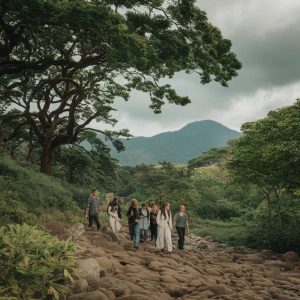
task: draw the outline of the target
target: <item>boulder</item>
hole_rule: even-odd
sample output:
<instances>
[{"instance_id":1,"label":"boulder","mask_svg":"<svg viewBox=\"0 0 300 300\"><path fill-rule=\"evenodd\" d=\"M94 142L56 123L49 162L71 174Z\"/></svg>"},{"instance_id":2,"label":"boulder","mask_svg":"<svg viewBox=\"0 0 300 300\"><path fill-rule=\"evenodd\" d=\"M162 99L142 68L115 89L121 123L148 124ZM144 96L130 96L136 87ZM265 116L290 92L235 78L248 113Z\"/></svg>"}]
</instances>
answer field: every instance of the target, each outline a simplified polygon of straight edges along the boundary
<instances>
[{"instance_id":1,"label":"boulder","mask_svg":"<svg viewBox=\"0 0 300 300\"><path fill-rule=\"evenodd\" d=\"M118 298L118 300L148 300L150 299L150 295L136 294L131 294L133 295L123 296ZM151 299L153 299L152 296Z\"/></svg>"},{"instance_id":2,"label":"boulder","mask_svg":"<svg viewBox=\"0 0 300 300\"><path fill-rule=\"evenodd\" d=\"M265 259L263 255L259 253L255 254L250 254L245 256L244 259L245 261L249 261L253 263L259 264L263 263Z\"/></svg>"},{"instance_id":3,"label":"boulder","mask_svg":"<svg viewBox=\"0 0 300 300\"><path fill-rule=\"evenodd\" d=\"M295 252L293 251L289 251L285 253L282 257L284 261L288 263L295 262L299 262L299 255Z\"/></svg>"},{"instance_id":4,"label":"boulder","mask_svg":"<svg viewBox=\"0 0 300 300\"><path fill-rule=\"evenodd\" d=\"M171 296L175 298L178 298L183 296L191 291L191 289L187 288L184 286L180 285L176 285L172 284L173 285L168 285L166 292Z\"/></svg>"},{"instance_id":5,"label":"boulder","mask_svg":"<svg viewBox=\"0 0 300 300\"><path fill-rule=\"evenodd\" d=\"M214 268L208 268L207 267L206 272L208 275L218 276L223 275L223 272L220 271Z\"/></svg>"},{"instance_id":6,"label":"boulder","mask_svg":"<svg viewBox=\"0 0 300 300\"><path fill-rule=\"evenodd\" d=\"M153 271L158 271L158 272L163 270L165 269L165 265L159 261L152 261L148 266L149 269Z\"/></svg>"},{"instance_id":7,"label":"boulder","mask_svg":"<svg viewBox=\"0 0 300 300\"><path fill-rule=\"evenodd\" d=\"M79 280L75 280L71 285L71 288L72 292L76 294L85 292L87 291L89 286L87 280L85 279L77 279Z\"/></svg>"},{"instance_id":8,"label":"boulder","mask_svg":"<svg viewBox=\"0 0 300 300\"><path fill-rule=\"evenodd\" d=\"M105 237L101 236L97 236L92 240L92 244L97 247L100 247L107 250L116 251L120 251L124 249L121 246L114 242L108 241Z\"/></svg>"},{"instance_id":9,"label":"boulder","mask_svg":"<svg viewBox=\"0 0 300 300\"><path fill-rule=\"evenodd\" d=\"M102 270L103 270L107 273L114 273L115 268L114 267L113 260L111 258L107 257L97 257L95 258L99 265Z\"/></svg>"},{"instance_id":10,"label":"boulder","mask_svg":"<svg viewBox=\"0 0 300 300\"><path fill-rule=\"evenodd\" d=\"M210 298L215 295L214 292L213 292L209 290L205 290L207 291L203 291L198 294L197 297L199 296L200 297L195 299L205 299Z\"/></svg>"},{"instance_id":11,"label":"boulder","mask_svg":"<svg viewBox=\"0 0 300 300\"><path fill-rule=\"evenodd\" d=\"M287 279L293 284L299 286L299 293L300 291L300 278L290 277Z\"/></svg>"},{"instance_id":12,"label":"boulder","mask_svg":"<svg viewBox=\"0 0 300 300\"><path fill-rule=\"evenodd\" d=\"M159 277L161 278L161 282L166 283L177 283L177 280L174 278L173 277L164 275L164 276Z\"/></svg>"},{"instance_id":13,"label":"boulder","mask_svg":"<svg viewBox=\"0 0 300 300\"><path fill-rule=\"evenodd\" d=\"M85 229L83 224L81 223L77 223L73 224L70 228L69 227L67 231L70 237L76 240L83 236L85 232Z\"/></svg>"},{"instance_id":14,"label":"boulder","mask_svg":"<svg viewBox=\"0 0 300 300\"><path fill-rule=\"evenodd\" d=\"M96 277L100 277L100 267L96 259L92 258L88 258L86 259L82 259L78 260L78 273L84 277L87 275L92 275Z\"/></svg>"},{"instance_id":15,"label":"boulder","mask_svg":"<svg viewBox=\"0 0 300 300\"><path fill-rule=\"evenodd\" d=\"M140 275L138 276L143 276L143 272L145 272L145 270L142 266L138 265L129 265L127 266L126 267L126 272L128 273L132 273Z\"/></svg>"},{"instance_id":16,"label":"boulder","mask_svg":"<svg viewBox=\"0 0 300 300\"><path fill-rule=\"evenodd\" d=\"M89 286L90 286L93 290L95 286L96 286L99 279L99 275L91 274L87 274L84 278L87 282Z\"/></svg>"},{"instance_id":17,"label":"boulder","mask_svg":"<svg viewBox=\"0 0 300 300\"><path fill-rule=\"evenodd\" d=\"M47 220L42 222L42 225L45 229L47 231L54 235L58 236L63 235L65 235L67 232L64 225L57 222L51 221L52 220Z\"/></svg>"},{"instance_id":18,"label":"boulder","mask_svg":"<svg viewBox=\"0 0 300 300\"><path fill-rule=\"evenodd\" d=\"M208 286L208 290L219 296L220 295L227 295L232 293L232 290L224 285L210 285L212 286Z\"/></svg>"},{"instance_id":19,"label":"boulder","mask_svg":"<svg viewBox=\"0 0 300 300\"><path fill-rule=\"evenodd\" d=\"M92 291L92 292L76 294L68 297L68 300L109 300L108 298L103 292L99 291Z\"/></svg>"},{"instance_id":20,"label":"boulder","mask_svg":"<svg viewBox=\"0 0 300 300\"><path fill-rule=\"evenodd\" d=\"M266 249L264 250L262 250L261 253L263 255L267 258L269 258L273 256L274 254L272 250Z\"/></svg>"},{"instance_id":21,"label":"boulder","mask_svg":"<svg viewBox=\"0 0 300 300\"><path fill-rule=\"evenodd\" d=\"M115 294L110 290L102 288L98 288L97 290L101 292L107 296L108 300L115 300L116 298Z\"/></svg>"},{"instance_id":22,"label":"boulder","mask_svg":"<svg viewBox=\"0 0 300 300\"><path fill-rule=\"evenodd\" d=\"M265 278L265 279L254 280L253 283L254 286L265 287L270 287L274 286L274 285L273 281L270 280Z\"/></svg>"}]
</instances>

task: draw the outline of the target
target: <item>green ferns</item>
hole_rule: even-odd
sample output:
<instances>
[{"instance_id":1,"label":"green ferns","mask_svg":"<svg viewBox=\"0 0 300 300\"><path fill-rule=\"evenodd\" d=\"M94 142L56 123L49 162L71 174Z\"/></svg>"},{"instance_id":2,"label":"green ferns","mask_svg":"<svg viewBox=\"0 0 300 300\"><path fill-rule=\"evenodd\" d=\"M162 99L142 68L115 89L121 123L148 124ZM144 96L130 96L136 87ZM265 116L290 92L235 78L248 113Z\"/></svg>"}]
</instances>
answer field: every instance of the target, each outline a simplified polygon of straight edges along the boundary
<instances>
[{"instance_id":1,"label":"green ferns","mask_svg":"<svg viewBox=\"0 0 300 300\"><path fill-rule=\"evenodd\" d=\"M18 224L0 228L0 299L59 299L59 295L67 293L66 281L72 281L71 273L75 266L75 259L74 255L75 245L71 240L61 241L47 233L39 229L35 226L33 227L26 224L21 225Z\"/></svg>"}]
</instances>

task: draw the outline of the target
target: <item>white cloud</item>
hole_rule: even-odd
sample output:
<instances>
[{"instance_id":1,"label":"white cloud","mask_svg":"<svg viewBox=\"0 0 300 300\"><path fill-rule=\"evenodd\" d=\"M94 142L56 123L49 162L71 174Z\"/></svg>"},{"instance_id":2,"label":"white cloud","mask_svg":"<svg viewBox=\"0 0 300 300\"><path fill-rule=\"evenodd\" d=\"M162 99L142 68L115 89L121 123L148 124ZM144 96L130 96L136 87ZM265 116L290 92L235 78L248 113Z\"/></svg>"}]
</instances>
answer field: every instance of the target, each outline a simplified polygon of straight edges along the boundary
<instances>
[{"instance_id":1,"label":"white cloud","mask_svg":"<svg viewBox=\"0 0 300 300\"><path fill-rule=\"evenodd\" d=\"M287 105L291 105L296 99L300 97L300 81L280 88L276 87L268 89L261 89L257 90L254 94L233 99L231 107L225 111L216 110L210 113L210 117L215 120L233 129L239 130L241 124L250 121L254 121L260 118L265 117L270 110L273 110Z\"/></svg>"},{"instance_id":2,"label":"white cloud","mask_svg":"<svg viewBox=\"0 0 300 300\"><path fill-rule=\"evenodd\" d=\"M299 0L234 0L228 0L224 1L216 0L197 0L199 7L208 13L209 18L213 24L221 28L225 35L231 37L237 34L243 34L247 36L255 36L259 38L263 38L267 35L280 34L280 32L292 26L299 24L300 2Z\"/></svg>"},{"instance_id":3,"label":"white cloud","mask_svg":"<svg viewBox=\"0 0 300 300\"><path fill-rule=\"evenodd\" d=\"M133 92L128 103L117 100L114 106L118 111L112 114L119 121L115 129L128 128L133 135L150 136L161 132L179 129L186 124L197 120L212 119L222 123L230 128L239 129L241 124L248 121L253 121L266 115L269 110L278 108L292 103L296 98L300 97L300 75L299 71L300 65L299 55L300 47L299 37L300 31L300 0L198 0L199 7L208 13L208 18L212 23L220 28L224 36L230 38L233 43L233 48L243 65L238 77L229 82L229 88L225 88L213 83L201 87L198 76L188 76L182 73L176 74L170 83L180 95L186 95L191 98L192 103L184 107L173 105L165 105L162 110L162 114L155 115L149 107L150 101L147 95L137 92ZM93 123L94 127L102 128L102 125Z\"/></svg>"}]
</instances>

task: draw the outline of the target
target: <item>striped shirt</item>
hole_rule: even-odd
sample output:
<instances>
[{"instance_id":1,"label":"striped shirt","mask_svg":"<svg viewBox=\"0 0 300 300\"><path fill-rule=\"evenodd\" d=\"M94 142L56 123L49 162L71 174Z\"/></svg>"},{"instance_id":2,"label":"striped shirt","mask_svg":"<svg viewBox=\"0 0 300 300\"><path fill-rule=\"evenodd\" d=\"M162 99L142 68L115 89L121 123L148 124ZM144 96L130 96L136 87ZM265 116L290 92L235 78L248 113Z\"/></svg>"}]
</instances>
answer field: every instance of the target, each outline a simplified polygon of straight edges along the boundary
<instances>
[{"instance_id":1,"label":"striped shirt","mask_svg":"<svg viewBox=\"0 0 300 300\"><path fill-rule=\"evenodd\" d=\"M87 202L87 207L89 210L89 214L92 215L96 214L100 212L100 207L102 203L102 199L101 201L100 197L94 197L91 195L89 195Z\"/></svg>"}]
</instances>

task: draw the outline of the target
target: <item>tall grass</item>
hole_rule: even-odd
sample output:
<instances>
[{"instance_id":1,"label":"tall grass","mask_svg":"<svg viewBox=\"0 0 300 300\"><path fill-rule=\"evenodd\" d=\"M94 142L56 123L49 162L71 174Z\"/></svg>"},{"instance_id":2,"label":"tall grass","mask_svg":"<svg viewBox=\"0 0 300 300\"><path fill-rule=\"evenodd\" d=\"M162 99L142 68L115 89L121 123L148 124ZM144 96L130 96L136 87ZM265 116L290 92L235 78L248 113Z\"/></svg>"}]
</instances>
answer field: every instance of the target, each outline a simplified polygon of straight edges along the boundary
<instances>
[{"instance_id":1,"label":"tall grass","mask_svg":"<svg viewBox=\"0 0 300 300\"><path fill-rule=\"evenodd\" d=\"M0 224L13 223L21 223L23 222L34 223L34 215L40 215L50 213L57 210L63 213L76 214L80 212L79 206L82 206L85 201L87 191L81 188L72 186L55 178L39 173L34 167L26 166L22 166L6 157L0 158Z\"/></svg>"}]
</instances>

